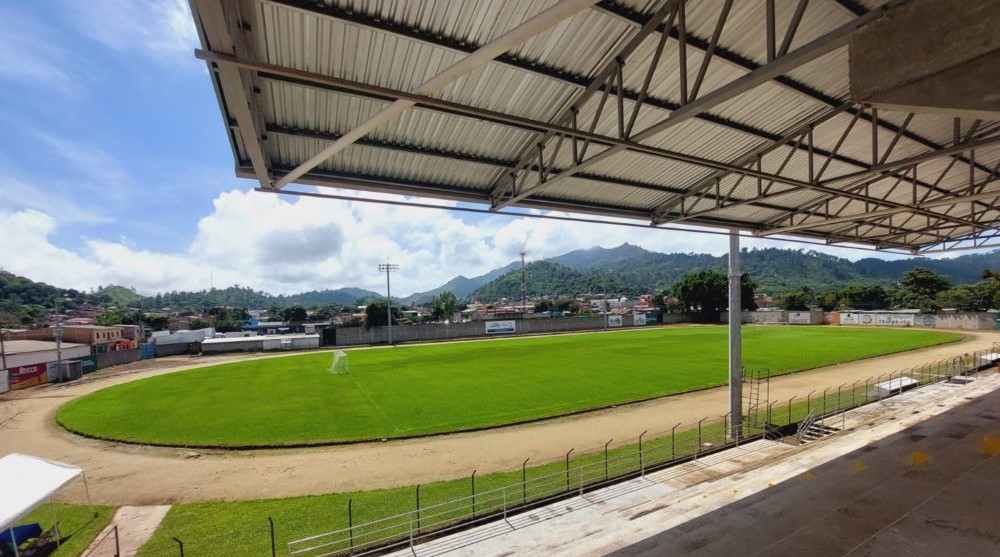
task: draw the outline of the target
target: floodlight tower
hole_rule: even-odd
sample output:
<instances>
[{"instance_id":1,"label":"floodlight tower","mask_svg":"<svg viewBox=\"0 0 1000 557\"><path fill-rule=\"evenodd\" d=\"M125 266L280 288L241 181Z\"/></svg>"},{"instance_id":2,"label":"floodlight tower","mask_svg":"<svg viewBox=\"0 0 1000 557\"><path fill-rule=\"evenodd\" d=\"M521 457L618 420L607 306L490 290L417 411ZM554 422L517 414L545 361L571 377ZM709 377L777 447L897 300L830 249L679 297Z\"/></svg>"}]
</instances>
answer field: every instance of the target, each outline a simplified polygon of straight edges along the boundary
<instances>
[{"instance_id":1,"label":"floodlight tower","mask_svg":"<svg viewBox=\"0 0 1000 557\"><path fill-rule=\"evenodd\" d=\"M398 264L390 263L379 263L379 272L385 272L387 284L387 310L388 332L388 341L391 346L392 344L392 326L391 303L390 273L399 271L400 267Z\"/></svg>"},{"instance_id":2,"label":"floodlight tower","mask_svg":"<svg viewBox=\"0 0 1000 557\"><path fill-rule=\"evenodd\" d=\"M522 317L523 317L526 311L526 290L525 267L525 258L526 252L521 250L520 254L521 258L521 295L522 307L521 305Z\"/></svg>"}]
</instances>

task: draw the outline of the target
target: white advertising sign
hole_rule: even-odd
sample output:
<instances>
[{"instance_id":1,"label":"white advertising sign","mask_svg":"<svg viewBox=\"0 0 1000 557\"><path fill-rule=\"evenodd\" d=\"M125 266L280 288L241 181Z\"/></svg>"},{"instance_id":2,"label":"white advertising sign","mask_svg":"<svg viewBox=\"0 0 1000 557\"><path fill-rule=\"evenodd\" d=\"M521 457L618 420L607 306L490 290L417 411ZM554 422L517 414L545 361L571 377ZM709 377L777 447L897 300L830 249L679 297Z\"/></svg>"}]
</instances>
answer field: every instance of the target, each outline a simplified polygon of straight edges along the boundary
<instances>
[{"instance_id":1,"label":"white advertising sign","mask_svg":"<svg viewBox=\"0 0 1000 557\"><path fill-rule=\"evenodd\" d=\"M623 320L621 315L608 315L607 318L609 327L621 327L623 324Z\"/></svg>"},{"instance_id":2,"label":"white advertising sign","mask_svg":"<svg viewBox=\"0 0 1000 557\"><path fill-rule=\"evenodd\" d=\"M841 325L882 326L914 326L916 321L916 316L912 314L887 313L841 313L840 320Z\"/></svg>"},{"instance_id":3,"label":"white advertising sign","mask_svg":"<svg viewBox=\"0 0 1000 557\"><path fill-rule=\"evenodd\" d=\"M915 322L915 316L912 314L900 314L886 313L884 314L875 314L875 325L880 326L914 326Z\"/></svg>"},{"instance_id":4,"label":"white advertising sign","mask_svg":"<svg viewBox=\"0 0 1000 557\"><path fill-rule=\"evenodd\" d=\"M637 326L646 326L646 315L641 313L634 313L633 316L634 322L633 324Z\"/></svg>"},{"instance_id":5,"label":"white advertising sign","mask_svg":"<svg viewBox=\"0 0 1000 557\"><path fill-rule=\"evenodd\" d=\"M486 321L486 334L493 334L514 333L516 329L516 321L512 320L504 320L500 321Z\"/></svg>"},{"instance_id":6,"label":"white advertising sign","mask_svg":"<svg viewBox=\"0 0 1000 557\"><path fill-rule=\"evenodd\" d=\"M810 324L810 312L788 312L788 324Z\"/></svg>"}]
</instances>

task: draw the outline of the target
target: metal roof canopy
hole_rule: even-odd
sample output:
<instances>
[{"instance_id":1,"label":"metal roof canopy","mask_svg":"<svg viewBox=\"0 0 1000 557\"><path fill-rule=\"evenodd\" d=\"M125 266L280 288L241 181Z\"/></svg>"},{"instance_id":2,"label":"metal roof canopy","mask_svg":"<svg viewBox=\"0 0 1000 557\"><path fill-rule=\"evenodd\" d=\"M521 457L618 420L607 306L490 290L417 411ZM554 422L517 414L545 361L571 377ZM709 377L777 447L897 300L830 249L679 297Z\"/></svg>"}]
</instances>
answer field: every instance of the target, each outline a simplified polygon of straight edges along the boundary
<instances>
[{"instance_id":1,"label":"metal roof canopy","mask_svg":"<svg viewBox=\"0 0 1000 557\"><path fill-rule=\"evenodd\" d=\"M233 149L237 175L258 179L261 191L321 195L283 188L291 182L488 204L493 211L516 206L644 220L654 226L697 225L920 253L988 246L1000 232L1000 122L878 110L853 103L849 97L847 42L858 29L907 3L903 0L788 0L599 0L430 0L369 3L343 0L190 0L203 48L196 54L208 64Z\"/></svg>"}]
</instances>

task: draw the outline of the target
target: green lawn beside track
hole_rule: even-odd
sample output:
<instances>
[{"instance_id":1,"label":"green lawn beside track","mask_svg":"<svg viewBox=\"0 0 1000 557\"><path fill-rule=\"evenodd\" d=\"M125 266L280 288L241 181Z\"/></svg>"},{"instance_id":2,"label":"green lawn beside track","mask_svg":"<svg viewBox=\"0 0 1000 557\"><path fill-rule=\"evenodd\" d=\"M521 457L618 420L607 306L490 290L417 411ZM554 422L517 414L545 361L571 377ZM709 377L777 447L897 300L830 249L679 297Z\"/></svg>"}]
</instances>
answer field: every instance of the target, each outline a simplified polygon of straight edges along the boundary
<instances>
[{"instance_id":1,"label":"green lawn beside track","mask_svg":"<svg viewBox=\"0 0 1000 557\"><path fill-rule=\"evenodd\" d=\"M110 506L96 505L76 505L52 502L40 506L27 515L18 520L16 524L22 524L39 523L44 530L48 530L54 523L58 521L61 538L59 547L50 553L50 557L75 557L81 554L101 531L110 521L115 508Z\"/></svg>"},{"instance_id":2,"label":"green lawn beside track","mask_svg":"<svg viewBox=\"0 0 1000 557\"><path fill-rule=\"evenodd\" d=\"M330 352L225 364L158 376L110 387L67 403L58 411L58 421L72 431L95 436L135 442L201 446L273 445L387 438L487 427L547 417L724 384L727 376L726 327L698 326L409 346L349 351L350 375L329 374ZM744 365L767 367L776 375L958 340L962 335L923 330L823 327L743 327Z\"/></svg>"}]
</instances>

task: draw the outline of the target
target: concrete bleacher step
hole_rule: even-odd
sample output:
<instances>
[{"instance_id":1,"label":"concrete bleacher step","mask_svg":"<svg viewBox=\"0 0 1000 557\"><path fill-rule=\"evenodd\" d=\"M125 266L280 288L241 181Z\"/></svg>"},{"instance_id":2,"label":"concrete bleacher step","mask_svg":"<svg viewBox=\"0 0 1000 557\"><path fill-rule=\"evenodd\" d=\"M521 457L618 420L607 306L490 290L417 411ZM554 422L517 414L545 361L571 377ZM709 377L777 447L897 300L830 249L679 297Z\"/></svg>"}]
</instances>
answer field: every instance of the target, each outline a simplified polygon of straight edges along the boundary
<instances>
[{"instance_id":1,"label":"concrete bleacher step","mask_svg":"<svg viewBox=\"0 0 1000 557\"><path fill-rule=\"evenodd\" d=\"M839 431L839 429L818 423L813 423L806 429L801 438L803 444L822 439Z\"/></svg>"}]
</instances>

